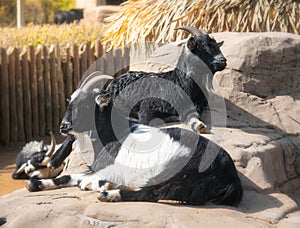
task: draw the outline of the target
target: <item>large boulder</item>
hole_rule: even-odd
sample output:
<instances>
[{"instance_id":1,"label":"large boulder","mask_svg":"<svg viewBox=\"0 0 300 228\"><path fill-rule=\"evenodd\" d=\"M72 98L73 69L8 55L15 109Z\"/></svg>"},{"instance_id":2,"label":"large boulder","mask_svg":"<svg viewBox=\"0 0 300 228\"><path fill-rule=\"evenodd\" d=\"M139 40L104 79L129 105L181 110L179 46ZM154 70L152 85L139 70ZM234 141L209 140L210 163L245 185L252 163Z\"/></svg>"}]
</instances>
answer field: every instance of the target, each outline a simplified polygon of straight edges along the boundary
<instances>
[{"instance_id":1,"label":"large boulder","mask_svg":"<svg viewBox=\"0 0 300 228\"><path fill-rule=\"evenodd\" d=\"M258 187L262 190L274 191L279 188L284 191L298 191L300 186L294 183L299 183L300 159L300 99L300 36L286 33L219 33L214 35L217 40L223 39L225 43L222 49L228 60L228 65L225 70L216 74L215 78L226 104L227 117L227 129L223 146L230 152L241 172Z\"/></svg>"},{"instance_id":2,"label":"large boulder","mask_svg":"<svg viewBox=\"0 0 300 228\"><path fill-rule=\"evenodd\" d=\"M300 36L286 33L275 32L271 33L232 33L228 32L212 34L217 41L225 40L221 49L228 61L226 69L214 75L214 92L219 98L215 104L213 98L210 104L211 108L202 117L205 123L211 125L211 133L205 136L220 144L231 154L242 176L244 187L259 191L273 191L279 188L284 191L295 191L294 186L299 189L300 161L300 99ZM172 70L177 62L184 42L180 41L160 47L152 54L142 51L134 55L131 61L135 63L131 70L141 70L158 72ZM220 123L213 120L211 116L216 116L221 114L222 127L226 121L226 128L220 129ZM148 62L144 62L143 56L149 56Z\"/></svg>"}]
</instances>

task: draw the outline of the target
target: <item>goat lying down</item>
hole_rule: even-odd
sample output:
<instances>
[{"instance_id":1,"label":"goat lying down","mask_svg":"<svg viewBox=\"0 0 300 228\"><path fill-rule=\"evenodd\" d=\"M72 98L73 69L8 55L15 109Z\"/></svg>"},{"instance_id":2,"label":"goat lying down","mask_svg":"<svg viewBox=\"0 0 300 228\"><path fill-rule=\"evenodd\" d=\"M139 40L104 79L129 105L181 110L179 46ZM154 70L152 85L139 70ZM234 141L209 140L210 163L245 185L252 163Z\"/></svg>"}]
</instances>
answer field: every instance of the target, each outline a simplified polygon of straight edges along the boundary
<instances>
[{"instance_id":1,"label":"goat lying down","mask_svg":"<svg viewBox=\"0 0 300 228\"><path fill-rule=\"evenodd\" d=\"M51 145L44 145L43 141L39 142L35 141L28 143L24 146L16 158L16 169L12 175L12 179L18 179L41 178L53 178L59 175L62 171L64 167L65 163L61 161L57 168L53 169L47 166L49 163L54 153L59 150L62 150L62 145L55 145L56 143L55 139L53 134L51 133ZM65 151L65 147L63 150Z\"/></svg>"},{"instance_id":2,"label":"goat lying down","mask_svg":"<svg viewBox=\"0 0 300 228\"><path fill-rule=\"evenodd\" d=\"M59 153L69 151L71 152L72 148L72 143L75 139L74 136L70 136L65 140L64 144L60 144L56 145L56 141L54 136L51 132L51 145L45 145L42 140L41 142L33 141L25 145L19 153L16 158L16 169L12 175L13 179L46 178L53 178L57 176L62 172L65 165L63 160L58 161L59 165L57 165L57 168L53 168L49 167L49 163L54 154L58 152Z\"/></svg>"},{"instance_id":3,"label":"goat lying down","mask_svg":"<svg viewBox=\"0 0 300 228\"><path fill-rule=\"evenodd\" d=\"M193 132L178 128L171 128L161 129L136 123L128 126L128 121L118 111L112 114L113 106L110 93L104 90L94 89L93 92L79 91L73 94L63 121L73 130L64 129L68 134L72 134L78 137L84 132L89 130L96 124L98 136L103 146L97 152L89 173L67 175L53 179L32 179L27 181L27 190L36 191L72 186L78 186L83 190L92 190L99 191L98 199L105 202L126 201L148 201L155 202L159 200L174 200L193 205L202 205L209 202L216 204L237 206L241 200L243 191L234 163L226 151L207 139ZM206 171L199 173L198 168L206 150L218 150L216 158ZM112 124L113 117L118 119L118 134L121 134L121 138L116 137ZM90 116L86 117L86 113L93 113L95 122L90 120Z\"/></svg>"}]
</instances>

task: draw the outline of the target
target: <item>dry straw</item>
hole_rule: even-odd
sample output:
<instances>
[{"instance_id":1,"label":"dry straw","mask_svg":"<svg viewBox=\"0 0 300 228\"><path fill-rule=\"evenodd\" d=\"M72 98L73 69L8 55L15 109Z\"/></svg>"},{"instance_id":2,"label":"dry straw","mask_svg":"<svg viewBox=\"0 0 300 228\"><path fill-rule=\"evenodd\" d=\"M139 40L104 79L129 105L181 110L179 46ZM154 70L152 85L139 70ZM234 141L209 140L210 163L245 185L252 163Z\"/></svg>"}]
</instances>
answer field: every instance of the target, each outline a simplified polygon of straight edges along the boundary
<instances>
[{"instance_id":1,"label":"dry straw","mask_svg":"<svg viewBox=\"0 0 300 228\"><path fill-rule=\"evenodd\" d=\"M136 42L150 41L163 42L168 42L187 37L187 33L179 31L173 32L175 27L183 25L187 25L205 29L209 32L236 31L239 32L254 32L277 31L288 32L298 34L300 33L300 0L171 0L130 0L122 4L120 12L111 16L107 20L108 23L104 29L103 40L104 44L109 48L122 46Z\"/></svg>"}]
</instances>

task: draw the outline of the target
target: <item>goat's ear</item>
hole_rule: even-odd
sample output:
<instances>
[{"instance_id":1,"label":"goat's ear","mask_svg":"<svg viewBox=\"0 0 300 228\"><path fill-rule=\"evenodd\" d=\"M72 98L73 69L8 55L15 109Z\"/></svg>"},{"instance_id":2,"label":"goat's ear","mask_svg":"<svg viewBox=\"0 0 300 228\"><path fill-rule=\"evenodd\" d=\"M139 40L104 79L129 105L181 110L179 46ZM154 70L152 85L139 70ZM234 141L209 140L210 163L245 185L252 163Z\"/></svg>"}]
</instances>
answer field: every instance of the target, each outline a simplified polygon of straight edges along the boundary
<instances>
[{"instance_id":1,"label":"goat's ear","mask_svg":"<svg viewBox=\"0 0 300 228\"><path fill-rule=\"evenodd\" d=\"M196 46L196 42L194 38L195 37L190 37L188 41L187 42L187 46L190 51L194 50Z\"/></svg>"},{"instance_id":2,"label":"goat's ear","mask_svg":"<svg viewBox=\"0 0 300 228\"><path fill-rule=\"evenodd\" d=\"M43 151L44 147L44 141L43 140L39 142L39 151Z\"/></svg>"},{"instance_id":3,"label":"goat's ear","mask_svg":"<svg viewBox=\"0 0 300 228\"><path fill-rule=\"evenodd\" d=\"M102 108L108 105L109 101L111 97L111 94L109 93L104 93L106 94L101 94L96 96L95 99L96 104L101 108Z\"/></svg>"},{"instance_id":4,"label":"goat's ear","mask_svg":"<svg viewBox=\"0 0 300 228\"><path fill-rule=\"evenodd\" d=\"M220 41L222 42L217 43L218 47L219 47L223 46L224 42L225 41Z\"/></svg>"}]
</instances>

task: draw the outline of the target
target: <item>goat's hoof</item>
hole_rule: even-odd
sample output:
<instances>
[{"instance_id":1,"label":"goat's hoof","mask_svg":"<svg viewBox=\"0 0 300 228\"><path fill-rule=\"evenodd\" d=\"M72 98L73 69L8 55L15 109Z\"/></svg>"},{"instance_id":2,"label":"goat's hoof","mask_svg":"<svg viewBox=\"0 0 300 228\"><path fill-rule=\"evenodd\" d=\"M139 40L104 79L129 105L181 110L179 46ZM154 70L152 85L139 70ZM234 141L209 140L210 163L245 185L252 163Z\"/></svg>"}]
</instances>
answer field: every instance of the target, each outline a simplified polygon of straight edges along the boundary
<instances>
[{"instance_id":1,"label":"goat's hoof","mask_svg":"<svg viewBox=\"0 0 300 228\"><path fill-rule=\"evenodd\" d=\"M205 125L201 123L198 127L197 125L196 132L199 134L205 134L206 132L206 125Z\"/></svg>"},{"instance_id":2,"label":"goat's hoof","mask_svg":"<svg viewBox=\"0 0 300 228\"><path fill-rule=\"evenodd\" d=\"M121 201L120 190L118 189L114 189L116 190L103 191L99 192L99 194L97 198L102 202L117 202Z\"/></svg>"},{"instance_id":3,"label":"goat's hoof","mask_svg":"<svg viewBox=\"0 0 300 228\"><path fill-rule=\"evenodd\" d=\"M42 182L40 180L32 179L31 180L27 180L25 183L25 186L28 191L31 192L41 191L42 189Z\"/></svg>"}]
</instances>

